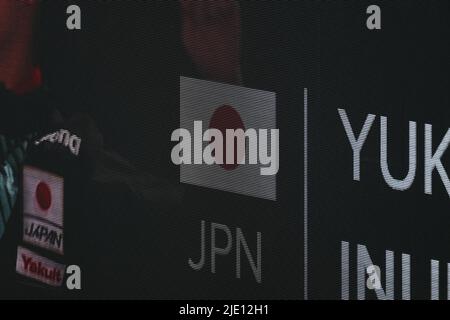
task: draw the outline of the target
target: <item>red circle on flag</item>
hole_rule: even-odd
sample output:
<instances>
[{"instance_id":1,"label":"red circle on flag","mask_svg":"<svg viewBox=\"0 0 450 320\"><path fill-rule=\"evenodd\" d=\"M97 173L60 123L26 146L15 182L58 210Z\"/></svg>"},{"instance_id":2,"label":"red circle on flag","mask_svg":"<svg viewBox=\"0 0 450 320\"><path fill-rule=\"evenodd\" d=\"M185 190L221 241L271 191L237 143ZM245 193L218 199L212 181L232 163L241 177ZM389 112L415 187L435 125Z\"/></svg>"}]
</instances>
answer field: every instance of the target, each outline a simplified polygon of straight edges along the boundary
<instances>
[{"instance_id":1,"label":"red circle on flag","mask_svg":"<svg viewBox=\"0 0 450 320\"><path fill-rule=\"evenodd\" d=\"M234 141L226 141L226 129L241 129L245 131L244 124L238 112L231 106L227 105L223 105L215 110L210 120L209 128L212 129L212 128L220 130L222 134L224 140L223 147L223 164L219 165L226 170L232 170L238 167L237 150L237 142L235 137ZM234 143L234 159L233 164L226 164L226 145ZM245 153L241 156L245 158Z\"/></svg>"},{"instance_id":2,"label":"red circle on flag","mask_svg":"<svg viewBox=\"0 0 450 320\"><path fill-rule=\"evenodd\" d=\"M52 197L50 187L44 182L39 182L39 183L36 188L36 196L37 202L40 208L45 211L49 209L51 205Z\"/></svg>"}]
</instances>

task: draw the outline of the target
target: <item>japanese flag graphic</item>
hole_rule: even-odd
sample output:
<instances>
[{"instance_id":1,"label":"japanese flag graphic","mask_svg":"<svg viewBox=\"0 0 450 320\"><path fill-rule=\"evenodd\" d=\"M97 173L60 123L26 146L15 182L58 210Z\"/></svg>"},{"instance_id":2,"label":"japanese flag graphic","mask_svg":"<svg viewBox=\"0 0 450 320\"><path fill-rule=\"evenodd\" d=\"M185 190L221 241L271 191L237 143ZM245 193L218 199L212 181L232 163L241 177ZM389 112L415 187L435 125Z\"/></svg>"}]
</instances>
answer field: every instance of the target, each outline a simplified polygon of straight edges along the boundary
<instances>
[{"instance_id":1,"label":"japanese flag graphic","mask_svg":"<svg viewBox=\"0 0 450 320\"><path fill-rule=\"evenodd\" d=\"M276 200L276 174L261 175L261 168L271 166L267 163L263 164L259 161L261 153L268 153L261 149L260 140L265 140L268 152L273 151L272 158L276 158L278 172L278 139L275 148L271 148L274 144L270 133L272 129L276 129L276 93L185 77L180 77L180 128L186 129L193 135L192 142L192 148L193 160L191 164L181 163L180 168L180 182L270 200ZM223 136L223 152L215 151L215 159L222 158L224 163L198 164L193 159L202 152L198 147L198 125L200 120L202 124L202 131L210 129L217 129L221 131ZM255 141L257 145L253 145L253 155L249 157L249 140L246 140L244 153L238 151L236 140L226 138L226 129L242 129L245 133L249 128L259 135ZM232 142L230 149L235 148L230 157L231 159L234 153L234 162L230 163L226 161L229 143ZM203 150L211 141L202 141ZM258 161L248 161L252 157ZM261 128L264 135L261 139Z\"/></svg>"},{"instance_id":2,"label":"japanese flag graphic","mask_svg":"<svg viewBox=\"0 0 450 320\"><path fill-rule=\"evenodd\" d=\"M30 215L49 222L59 227L63 227L63 196L64 192L63 185L63 178L45 171L29 166L25 166L23 170L23 204L24 214Z\"/></svg>"}]
</instances>

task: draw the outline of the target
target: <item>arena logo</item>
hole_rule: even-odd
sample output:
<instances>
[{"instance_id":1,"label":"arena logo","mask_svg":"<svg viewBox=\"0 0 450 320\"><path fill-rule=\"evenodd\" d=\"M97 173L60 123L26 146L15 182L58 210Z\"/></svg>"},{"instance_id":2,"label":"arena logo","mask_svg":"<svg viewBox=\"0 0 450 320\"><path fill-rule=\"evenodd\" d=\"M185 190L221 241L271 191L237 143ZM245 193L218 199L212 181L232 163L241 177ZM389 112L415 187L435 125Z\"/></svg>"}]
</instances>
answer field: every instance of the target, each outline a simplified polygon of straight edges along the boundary
<instances>
[{"instance_id":1,"label":"arena logo","mask_svg":"<svg viewBox=\"0 0 450 320\"><path fill-rule=\"evenodd\" d=\"M341 241L341 298L344 300L350 300L350 283L354 283L351 279L350 271L356 269L356 299L361 300L366 300L366 288L369 280L372 280L374 275L371 271L372 267L382 265L378 263L375 266L366 246L357 243L356 250L356 268L351 268L350 261L353 261L350 256L350 243L345 241ZM418 287L417 285L411 286L411 279L412 270L411 265L411 256L405 253L401 253L401 268L394 267L395 253L389 250L385 250L385 267L384 271L385 285L383 286L380 280L382 278L380 269L378 269L375 278L380 281L379 285L372 288L375 292L376 298L380 300L393 300L396 296L394 281L397 271L400 271L399 277L401 280L401 291L399 297L403 300L410 300L412 295L412 288ZM429 296L417 296L416 299L423 299L440 300L440 261L432 259L430 261L430 274L420 279L430 279L429 290ZM447 278L447 299L450 300L450 276L450 263L446 263L447 271L445 275ZM417 262L417 259L412 260ZM412 279L417 279L417 276ZM417 269L424 269L418 267Z\"/></svg>"},{"instance_id":2,"label":"arena logo","mask_svg":"<svg viewBox=\"0 0 450 320\"><path fill-rule=\"evenodd\" d=\"M180 77L180 126L172 132L171 140L178 143L172 148L171 159L173 163L180 166L180 182L272 200L276 200L276 176L279 170L279 131L276 127L276 93L202 80Z\"/></svg>"},{"instance_id":3,"label":"arena logo","mask_svg":"<svg viewBox=\"0 0 450 320\"><path fill-rule=\"evenodd\" d=\"M388 140L387 117L380 116L380 165L382 174L385 181L392 189L403 191L409 189L415 180L417 164L417 124L413 121L409 121L409 143L408 147L409 153L408 159L409 165L407 173L404 178L399 178L393 177L389 169L387 146ZM424 193L432 195L432 180L434 171L436 170L450 197L450 181L441 159L447 149L450 142L450 130L449 128L434 152L433 149L433 126L430 124L424 124ZM351 147L353 152L353 178L356 182L360 180L360 158L361 152L376 116L373 114L368 114L360 132L357 137L354 131L345 110L343 109L337 109L342 122Z\"/></svg>"},{"instance_id":4,"label":"arena logo","mask_svg":"<svg viewBox=\"0 0 450 320\"><path fill-rule=\"evenodd\" d=\"M38 145L45 141L52 143L59 143L65 147L69 148L70 152L76 156L78 156L82 140L76 134L72 134L67 130L61 129L57 131L46 135L39 139L35 141L35 145Z\"/></svg>"}]
</instances>

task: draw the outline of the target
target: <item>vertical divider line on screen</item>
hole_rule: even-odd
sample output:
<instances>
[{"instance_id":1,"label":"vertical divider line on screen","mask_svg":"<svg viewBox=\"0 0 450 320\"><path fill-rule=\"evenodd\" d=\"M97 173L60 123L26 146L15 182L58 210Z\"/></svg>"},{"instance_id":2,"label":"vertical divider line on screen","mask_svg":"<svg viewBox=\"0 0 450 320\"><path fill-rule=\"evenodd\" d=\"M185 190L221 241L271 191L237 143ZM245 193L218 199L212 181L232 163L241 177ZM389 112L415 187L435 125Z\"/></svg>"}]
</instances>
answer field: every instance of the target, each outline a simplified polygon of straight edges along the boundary
<instances>
[{"instance_id":1,"label":"vertical divider line on screen","mask_svg":"<svg viewBox=\"0 0 450 320\"><path fill-rule=\"evenodd\" d=\"M304 169L304 211L303 215L304 229L304 262L303 260L304 268L304 300L308 300L308 89L304 87Z\"/></svg>"}]
</instances>

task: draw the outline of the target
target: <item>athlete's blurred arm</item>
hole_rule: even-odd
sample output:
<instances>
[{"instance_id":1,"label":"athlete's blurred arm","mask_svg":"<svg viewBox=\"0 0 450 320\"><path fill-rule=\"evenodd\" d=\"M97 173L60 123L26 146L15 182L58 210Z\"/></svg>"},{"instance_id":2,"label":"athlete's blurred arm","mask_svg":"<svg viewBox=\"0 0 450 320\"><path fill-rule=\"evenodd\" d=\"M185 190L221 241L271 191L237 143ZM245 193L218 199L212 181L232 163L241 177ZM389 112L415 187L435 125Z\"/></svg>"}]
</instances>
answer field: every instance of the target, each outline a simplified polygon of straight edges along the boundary
<instances>
[{"instance_id":1,"label":"athlete's blurred arm","mask_svg":"<svg viewBox=\"0 0 450 320\"><path fill-rule=\"evenodd\" d=\"M34 89L33 77L35 76L35 70L33 64L33 26L34 20L37 10L37 2L33 2L20 0L0 0L0 82L9 90L21 94L25 93Z\"/></svg>"}]
</instances>

